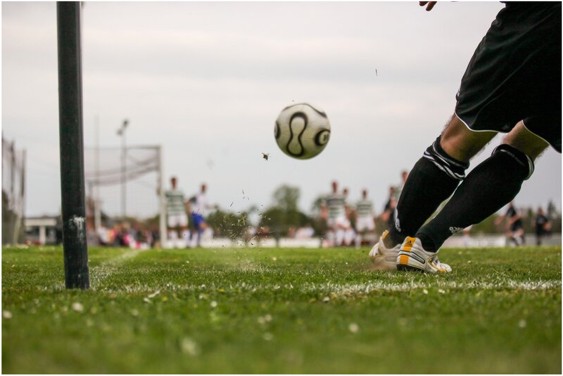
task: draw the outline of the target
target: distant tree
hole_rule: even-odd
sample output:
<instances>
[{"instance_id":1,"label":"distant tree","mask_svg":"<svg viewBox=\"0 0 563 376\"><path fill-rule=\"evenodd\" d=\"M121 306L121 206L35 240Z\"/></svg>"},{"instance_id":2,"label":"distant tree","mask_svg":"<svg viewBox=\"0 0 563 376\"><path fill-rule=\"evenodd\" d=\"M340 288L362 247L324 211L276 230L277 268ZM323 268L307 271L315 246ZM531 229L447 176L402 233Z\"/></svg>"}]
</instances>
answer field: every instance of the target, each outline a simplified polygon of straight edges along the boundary
<instances>
[{"instance_id":1,"label":"distant tree","mask_svg":"<svg viewBox=\"0 0 563 376\"><path fill-rule=\"evenodd\" d=\"M297 187L293 187L286 185L282 185L275 190L273 194L274 202L274 206L279 207L283 211L287 212L294 211L298 211L298 203L300 196L300 189Z\"/></svg>"},{"instance_id":2,"label":"distant tree","mask_svg":"<svg viewBox=\"0 0 563 376\"><path fill-rule=\"evenodd\" d=\"M503 233L504 231L502 226L500 227L495 224L495 221L498 216L497 214L493 214L479 223L472 226L471 233L476 234L480 233L483 234L488 234Z\"/></svg>"},{"instance_id":3,"label":"distant tree","mask_svg":"<svg viewBox=\"0 0 563 376\"><path fill-rule=\"evenodd\" d=\"M547 208L547 214L548 218L553 219L554 219L557 217L561 217L557 210L555 205L551 199L548 203Z\"/></svg>"},{"instance_id":4,"label":"distant tree","mask_svg":"<svg viewBox=\"0 0 563 376\"><path fill-rule=\"evenodd\" d=\"M325 196L324 195L320 195L314 200L311 206L311 210L314 216L316 216L320 214L321 206L322 203L325 198Z\"/></svg>"},{"instance_id":5,"label":"distant tree","mask_svg":"<svg viewBox=\"0 0 563 376\"><path fill-rule=\"evenodd\" d=\"M231 212L225 212L220 209L218 209L207 216L207 223L214 231L215 236L227 237L234 240L243 238L249 225L248 216L247 212L241 212L236 214Z\"/></svg>"},{"instance_id":6,"label":"distant tree","mask_svg":"<svg viewBox=\"0 0 563 376\"><path fill-rule=\"evenodd\" d=\"M265 227L269 228L272 235L278 238L287 235L290 227L298 228L312 223L311 219L305 214L298 210L298 203L300 196L300 192L299 188L286 185L282 185L275 190L273 194L274 204L263 212L258 225L261 227Z\"/></svg>"},{"instance_id":7,"label":"distant tree","mask_svg":"<svg viewBox=\"0 0 563 376\"><path fill-rule=\"evenodd\" d=\"M551 199L548 203L547 208L547 216L550 220L552 223L552 232L555 233L561 233L562 227L562 215L557 209L553 201Z\"/></svg>"}]
</instances>

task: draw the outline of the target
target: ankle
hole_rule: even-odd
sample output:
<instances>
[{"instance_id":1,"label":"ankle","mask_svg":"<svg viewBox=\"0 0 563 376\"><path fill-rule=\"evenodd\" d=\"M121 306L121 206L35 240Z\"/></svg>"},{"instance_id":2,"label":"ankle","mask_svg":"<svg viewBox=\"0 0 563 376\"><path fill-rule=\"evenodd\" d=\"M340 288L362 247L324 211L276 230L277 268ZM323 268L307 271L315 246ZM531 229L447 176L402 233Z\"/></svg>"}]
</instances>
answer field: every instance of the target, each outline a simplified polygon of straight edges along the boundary
<instances>
[{"instance_id":1,"label":"ankle","mask_svg":"<svg viewBox=\"0 0 563 376\"><path fill-rule=\"evenodd\" d=\"M431 238L424 234L417 234L416 237L420 239L422 246L425 251L434 253L437 252L437 248L435 243Z\"/></svg>"},{"instance_id":2,"label":"ankle","mask_svg":"<svg viewBox=\"0 0 563 376\"><path fill-rule=\"evenodd\" d=\"M386 248L391 248L397 245L398 244L402 244L404 240L405 236L402 235L393 229L392 228L389 232L389 236L385 237L383 240L383 242Z\"/></svg>"}]
</instances>

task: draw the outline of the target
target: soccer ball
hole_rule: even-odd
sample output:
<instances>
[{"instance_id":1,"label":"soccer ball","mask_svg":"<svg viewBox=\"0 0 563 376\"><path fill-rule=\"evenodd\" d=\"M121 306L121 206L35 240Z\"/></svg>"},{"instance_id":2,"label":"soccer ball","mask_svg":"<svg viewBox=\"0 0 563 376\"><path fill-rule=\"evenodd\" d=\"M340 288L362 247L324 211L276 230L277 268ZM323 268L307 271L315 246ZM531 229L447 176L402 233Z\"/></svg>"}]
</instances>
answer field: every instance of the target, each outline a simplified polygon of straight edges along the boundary
<instances>
[{"instance_id":1,"label":"soccer ball","mask_svg":"<svg viewBox=\"0 0 563 376\"><path fill-rule=\"evenodd\" d=\"M276 120L275 127L275 139L280 149L286 154L294 158L301 159L309 159L314 157L324 150L330 138L330 124L327 116L325 112L306 103L300 103L291 105L283 109Z\"/></svg>"}]
</instances>

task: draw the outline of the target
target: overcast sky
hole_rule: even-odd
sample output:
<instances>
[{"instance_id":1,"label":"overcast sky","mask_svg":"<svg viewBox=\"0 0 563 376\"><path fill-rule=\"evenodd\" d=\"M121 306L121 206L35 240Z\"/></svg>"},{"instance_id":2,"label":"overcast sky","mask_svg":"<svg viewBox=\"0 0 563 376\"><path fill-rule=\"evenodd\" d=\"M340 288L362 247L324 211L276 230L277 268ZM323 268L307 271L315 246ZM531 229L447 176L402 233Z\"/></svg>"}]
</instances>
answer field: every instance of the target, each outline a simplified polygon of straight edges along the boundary
<instances>
[{"instance_id":1,"label":"overcast sky","mask_svg":"<svg viewBox=\"0 0 563 376\"><path fill-rule=\"evenodd\" d=\"M84 139L85 146L119 147L122 139L115 133L125 118L130 122L126 135L127 145L158 145L162 146L165 187L171 174L179 177L179 185L188 195L196 192L201 182L207 182L209 200L228 210L246 210L252 205L270 206L274 190L284 183L301 189L300 207L308 213L315 198L329 191L333 178L350 189L352 201L359 200L361 188L367 188L379 212L384 205L389 185L399 183L401 170L410 168L439 133L453 111L458 84L474 49L503 5L497 2L442 2L429 13L413 2L88 2L82 12ZM2 136L27 150L27 215L58 214L60 209L56 9L55 2L2 2ZM310 102L326 111L332 124L332 137L323 154L303 162L284 155L276 146L273 134L274 122L281 109L294 102ZM527 181L516 200L516 205L545 206L550 199L561 208L561 156L551 149L538 160L534 177ZM155 214L154 175L127 184L127 214L145 216ZM111 214L121 213L119 186L102 190L103 210ZM472 163L470 169L487 156L501 139L497 138ZM262 158L262 152L271 154L268 162Z\"/></svg>"}]
</instances>

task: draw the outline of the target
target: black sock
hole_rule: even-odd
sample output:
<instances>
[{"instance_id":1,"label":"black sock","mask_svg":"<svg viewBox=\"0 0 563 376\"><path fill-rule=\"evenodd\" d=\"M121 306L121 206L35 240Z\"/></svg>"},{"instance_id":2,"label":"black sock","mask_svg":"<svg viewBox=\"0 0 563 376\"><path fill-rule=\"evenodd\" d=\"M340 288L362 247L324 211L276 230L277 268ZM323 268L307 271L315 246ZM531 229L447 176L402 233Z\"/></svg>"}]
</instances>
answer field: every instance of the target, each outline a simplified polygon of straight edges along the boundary
<instances>
[{"instance_id":1,"label":"black sock","mask_svg":"<svg viewBox=\"0 0 563 376\"><path fill-rule=\"evenodd\" d=\"M430 251L435 251L439 249L447 238L469 226L480 222L496 212L505 205L512 201L520 190L522 183L533 173L533 162L525 154L510 146L503 144L496 148L490 157L477 166L466 178L440 213L432 220L422 227L416 235L420 239L425 250Z\"/></svg>"},{"instance_id":2,"label":"black sock","mask_svg":"<svg viewBox=\"0 0 563 376\"><path fill-rule=\"evenodd\" d=\"M465 177L464 173L469 164L458 161L448 156L439 145L440 137L425 151L423 157L419 159L410 172L403 188L394 214L395 218L395 225L390 230L391 241L396 244L402 242L406 236L414 236L421 226L443 201L451 195L459 183Z\"/></svg>"}]
</instances>

